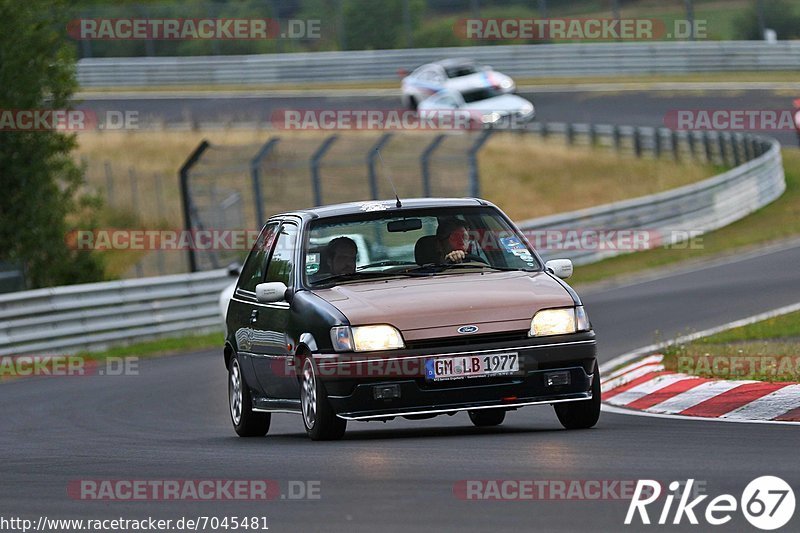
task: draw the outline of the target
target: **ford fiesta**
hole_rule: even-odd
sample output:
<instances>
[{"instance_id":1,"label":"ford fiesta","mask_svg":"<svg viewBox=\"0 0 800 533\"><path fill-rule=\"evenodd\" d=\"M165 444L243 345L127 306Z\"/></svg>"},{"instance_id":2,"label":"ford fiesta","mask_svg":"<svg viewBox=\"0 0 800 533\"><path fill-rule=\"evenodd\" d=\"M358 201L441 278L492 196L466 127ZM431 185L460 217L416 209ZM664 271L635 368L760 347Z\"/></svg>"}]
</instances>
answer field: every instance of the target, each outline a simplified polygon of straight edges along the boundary
<instances>
[{"instance_id":1,"label":"ford fiesta","mask_svg":"<svg viewBox=\"0 0 800 533\"><path fill-rule=\"evenodd\" d=\"M563 427L573 429L594 427L600 413L600 386L594 333L579 296L562 280L573 272L570 260L542 261L513 223L492 203L478 199L416 199L334 205L276 215L266 223L242 268L227 311L224 361L227 369L230 413L234 429L241 436L263 436L268 432L272 412L298 413L311 439L341 439L349 421L384 421L399 417L415 419L466 412L474 426L501 425L507 411L530 405L552 404Z\"/></svg>"}]
</instances>

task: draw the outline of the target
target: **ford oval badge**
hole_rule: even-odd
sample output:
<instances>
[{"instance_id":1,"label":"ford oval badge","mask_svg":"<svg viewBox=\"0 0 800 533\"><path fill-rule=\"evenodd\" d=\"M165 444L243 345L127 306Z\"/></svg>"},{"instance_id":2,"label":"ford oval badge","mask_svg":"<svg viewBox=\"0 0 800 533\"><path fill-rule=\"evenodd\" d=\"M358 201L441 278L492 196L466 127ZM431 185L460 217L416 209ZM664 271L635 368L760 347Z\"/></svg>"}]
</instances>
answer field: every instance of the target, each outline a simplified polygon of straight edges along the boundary
<instances>
[{"instance_id":1,"label":"ford oval badge","mask_svg":"<svg viewBox=\"0 0 800 533\"><path fill-rule=\"evenodd\" d=\"M466 325L458 328L458 333L463 334L465 334L474 333L478 331L478 326L472 325Z\"/></svg>"}]
</instances>

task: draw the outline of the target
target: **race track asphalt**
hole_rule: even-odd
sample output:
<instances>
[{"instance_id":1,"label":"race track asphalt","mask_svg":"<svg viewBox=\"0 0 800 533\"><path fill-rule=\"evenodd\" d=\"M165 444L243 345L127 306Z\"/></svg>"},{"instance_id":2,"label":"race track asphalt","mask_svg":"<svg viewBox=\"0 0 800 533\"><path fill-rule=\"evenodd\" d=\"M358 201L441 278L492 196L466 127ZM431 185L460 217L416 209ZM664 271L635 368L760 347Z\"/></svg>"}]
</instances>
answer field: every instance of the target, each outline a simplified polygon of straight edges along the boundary
<instances>
[{"instance_id":1,"label":"race track asphalt","mask_svg":"<svg viewBox=\"0 0 800 533\"><path fill-rule=\"evenodd\" d=\"M737 499L750 479L775 474L800 489L800 464L797 460L798 427L788 426L657 419L604 413L595 430L563 431L549 406L512 411L499 429L472 428L465 414L422 421L352 423L343 441L326 443L307 440L297 415L277 414L267 438L241 439L233 434L227 410L226 375L219 350L215 350L140 361L139 375L30 378L0 384L0 499L2 516L65 518L144 518L152 516L175 520L183 516L265 516L272 531L622 531L627 501L478 501L455 498L453 488L458 480L633 480L650 478L666 482L691 478L701 481L707 494L732 493ZM598 335L601 361L652 342L660 330L662 338L717 325L800 300L800 244L790 248L627 285L593 289L582 294ZM111 502L74 500L66 494L69 481L85 479L202 479L276 479L285 495L290 481L320 481L320 499L299 501L233 502L147 501ZM725 530L751 530L743 516L736 512ZM710 527L685 525L681 529L705 531ZM799 519L795 517L786 530L796 530ZM653 530L640 524L624 529ZM650 514L657 520L661 506Z\"/></svg>"}]
</instances>

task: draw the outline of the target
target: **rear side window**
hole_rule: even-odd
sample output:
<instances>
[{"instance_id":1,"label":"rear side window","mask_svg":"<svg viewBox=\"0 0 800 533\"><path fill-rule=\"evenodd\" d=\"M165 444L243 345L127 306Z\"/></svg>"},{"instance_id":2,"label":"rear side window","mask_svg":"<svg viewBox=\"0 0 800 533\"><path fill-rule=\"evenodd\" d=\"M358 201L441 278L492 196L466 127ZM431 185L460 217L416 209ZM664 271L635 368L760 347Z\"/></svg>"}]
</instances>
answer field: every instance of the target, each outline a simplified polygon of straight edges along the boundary
<instances>
[{"instance_id":1,"label":"rear side window","mask_svg":"<svg viewBox=\"0 0 800 533\"><path fill-rule=\"evenodd\" d=\"M291 275L294 267L294 254L296 245L298 229L296 225L287 223L282 226L277 242L268 266L266 282L283 282L285 285L290 286Z\"/></svg>"},{"instance_id":2,"label":"rear side window","mask_svg":"<svg viewBox=\"0 0 800 533\"><path fill-rule=\"evenodd\" d=\"M243 267L239 280L238 288L246 291L255 292L255 286L263 281L267 261L271 249L274 242L279 224L276 222L267 225L262 231L255 243Z\"/></svg>"}]
</instances>

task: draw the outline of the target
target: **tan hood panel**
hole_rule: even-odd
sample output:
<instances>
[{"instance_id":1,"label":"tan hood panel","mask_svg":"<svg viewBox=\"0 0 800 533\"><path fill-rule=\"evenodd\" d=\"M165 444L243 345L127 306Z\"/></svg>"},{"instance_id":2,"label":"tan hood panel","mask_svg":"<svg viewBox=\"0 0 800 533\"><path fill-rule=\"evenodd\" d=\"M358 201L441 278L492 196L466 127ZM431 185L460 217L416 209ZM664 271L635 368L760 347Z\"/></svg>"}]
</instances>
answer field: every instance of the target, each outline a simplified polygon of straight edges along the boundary
<instances>
[{"instance_id":1,"label":"tan hood panel","mask_svg":"<svg viewBox=\"0 0 800 533\"><path fill-rule=\"evenodd\" d=\"M387 323L402 331L407 340L437 336L455 336L457 331L448 332L449 326L478 325L481 333L527 329L535 312L541 309L555 307L566 307L574 305L571 295L557 282L544 273L508 272L491 272L483 274L471 273L432 276L428 278L400 278L381 282L375 281L347 284L328 289L315 290L314 293L336 306L348 319L352 325Z\"/></svg>"}]
</instances>

